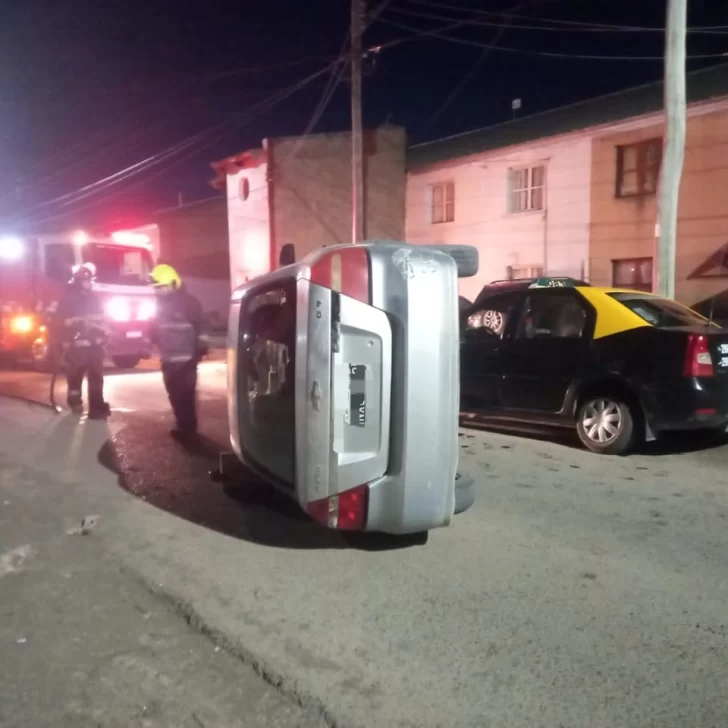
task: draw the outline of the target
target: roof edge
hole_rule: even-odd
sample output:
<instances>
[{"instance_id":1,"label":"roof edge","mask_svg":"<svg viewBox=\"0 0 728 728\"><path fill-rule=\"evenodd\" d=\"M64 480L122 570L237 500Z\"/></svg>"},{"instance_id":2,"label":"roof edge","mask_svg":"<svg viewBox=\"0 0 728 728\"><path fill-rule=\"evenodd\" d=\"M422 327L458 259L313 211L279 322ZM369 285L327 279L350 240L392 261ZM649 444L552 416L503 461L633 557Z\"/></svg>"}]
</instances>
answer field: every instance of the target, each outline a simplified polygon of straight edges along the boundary
<instances>
[{"instance_id":1,"label":"roof edge","mask_svg":"<svg viewBox=\"0 0 728 728\"><path fill-rule=\"evenodd\" d=\"M583 105L601 101L650 88L654 88L664 83L663 79L628 87L612 92L592 97L575 102L521 117L515 120L509 120L486 126L474 128L467 131L416 144L410 145L409 150L419 150L430 146L480 133L492 131L528 120L532 120L552 114L578 108ZM709 72L714 72L717 68L724 67L728 74L728 63L720 63L685 74L687 79Z\"/></svg>"}]
</instances>

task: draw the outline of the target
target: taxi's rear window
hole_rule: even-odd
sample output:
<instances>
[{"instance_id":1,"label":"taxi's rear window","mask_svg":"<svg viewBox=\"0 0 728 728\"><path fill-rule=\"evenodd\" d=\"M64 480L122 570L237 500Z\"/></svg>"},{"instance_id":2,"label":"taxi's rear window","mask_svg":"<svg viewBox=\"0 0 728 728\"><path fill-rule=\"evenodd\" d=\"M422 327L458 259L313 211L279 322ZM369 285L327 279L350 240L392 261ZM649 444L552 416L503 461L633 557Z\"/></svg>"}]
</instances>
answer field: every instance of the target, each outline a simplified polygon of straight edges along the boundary
<instances>
[{"instance_id":1,"label":"taxi's rear window","mask_svg":"<svg viewBox=\"0 0 728 728\"><path fill-rule=\"evenodd\" d=\"M652 296L647 296L634 293L617 292L608 294L650 324L657 327L672 328L698 326L705 326L707 322L704 318L695 312L671 300Z\"/></svg>"}]
</instances>

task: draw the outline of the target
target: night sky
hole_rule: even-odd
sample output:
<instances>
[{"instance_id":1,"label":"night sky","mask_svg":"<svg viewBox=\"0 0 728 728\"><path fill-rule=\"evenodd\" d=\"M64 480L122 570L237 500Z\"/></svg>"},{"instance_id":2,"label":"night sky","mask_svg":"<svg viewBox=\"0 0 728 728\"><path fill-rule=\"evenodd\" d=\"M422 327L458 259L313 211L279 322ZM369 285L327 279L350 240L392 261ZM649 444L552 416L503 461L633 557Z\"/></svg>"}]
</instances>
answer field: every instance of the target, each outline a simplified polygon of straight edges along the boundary
<instances>
[{"instance_id":1,"label":"night sky","mask_svg":"<svg viewBox=\"0 0 728 728\"><path fill-rule=\"evenodd\" d=\"M330 79L338 77L339 65L287 96L300 83L335 62L348 38L349 0L291 0L194 2L190 0L124 0L114 3L97 0L0 0L0 219L4 230L31 225L61 229L78 225L122 225L143 222L148 212L177 204L179 192L187 202L211 196L209 162L260 144L262 137L301 133L305 130L325 131L346 129L349 124L349 88L344 74L320 115L315 113ZM523 115L661 78L664 34L627 28L663 27L666 0L368 0L370 16L384 5L365 33L366 47L383 46L369 65L364 89L364 122L368 127L388 121L406 126L412 142L427 140L510 119L513 98L521 98ZM689 34L688 54L717 57L690 60L689 70L715 64L728 49L728 1L690 0L689 26L706 30ZM101 186L86 187L145 160L149 161ZM588 55L607 57L603 61L580 58Z\"/></svg>"}]
</instances>

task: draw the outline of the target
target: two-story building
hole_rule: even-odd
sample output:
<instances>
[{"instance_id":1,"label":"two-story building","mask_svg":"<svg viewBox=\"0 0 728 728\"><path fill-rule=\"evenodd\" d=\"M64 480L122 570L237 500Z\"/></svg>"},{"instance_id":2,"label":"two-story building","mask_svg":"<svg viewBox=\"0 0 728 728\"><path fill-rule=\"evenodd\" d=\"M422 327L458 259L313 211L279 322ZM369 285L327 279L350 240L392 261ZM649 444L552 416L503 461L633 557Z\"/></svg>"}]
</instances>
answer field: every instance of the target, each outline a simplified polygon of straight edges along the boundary
<instances>
[{"instance_id":1,"label":"two-story building","mask_svg":"<svg viewBox=\"0 0 728 728\"><path fill-rule=\"evenodd\" d=\"M461 281L461 293L472 298L486 281L540 275L581 277L602 285L622 285L651 290L654 284L656 205L664 130L663 87L658 82L410 148L408 155L406 238L417 243L465 243L479 247L482 267L477 278ZM679 214L676 285L678 298L692 304L725 288L728 268L721 264L721 247L728 242L728 208L720 197L728 181L728 64L688 74L688 117L686 154Z\"/></svg>"},{"instance_id":2,"label":"two-story building","mask_svg":"<svg viewBox=\"0 0 728 728\"><path fill-rule=\"evenodd\" d=\"M269 139L265 140L261 148L246 151L212 164L217 175L211 184L226 193L229 236L230 272L233 288L256 276L276 268L281 248L286 244L294 244L298 259L324 245L352 242L352 218L351 133L341 132ZM401 127L385 126L364 132L365 225L367 238L400 240L404 234L406 168L406 133Z\"/></svg>"}]
</instances>

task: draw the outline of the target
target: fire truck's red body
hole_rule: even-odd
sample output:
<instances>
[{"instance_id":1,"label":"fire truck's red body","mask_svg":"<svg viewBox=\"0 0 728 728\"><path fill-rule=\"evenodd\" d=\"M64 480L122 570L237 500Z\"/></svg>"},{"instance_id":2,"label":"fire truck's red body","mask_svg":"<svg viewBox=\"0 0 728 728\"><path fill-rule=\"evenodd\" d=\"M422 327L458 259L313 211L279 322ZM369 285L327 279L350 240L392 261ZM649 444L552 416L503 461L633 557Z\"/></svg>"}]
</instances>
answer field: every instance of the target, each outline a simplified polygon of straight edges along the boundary
<instances>
[{"instance_id":1,"label":"fire truck's red body","mask_svg":"<svg viewBox=\"0 0 728 728\"><path fill-rule=\"evenodd\" d=\"M133 367L150 353L149 328L155 313L155 299L149 276L153 265L151 249L148 239L133 233L115 233L109 236L92 236L79 232L20 239L16 238L0 238L0 353L16 361L41 362L46 359L48 350L47 324L66 288L74 265L85 262L93 263L98 274L93 289L103 298L110 331L108 353L115 365L125 368Z\"/></svg>"}]
</instances>

